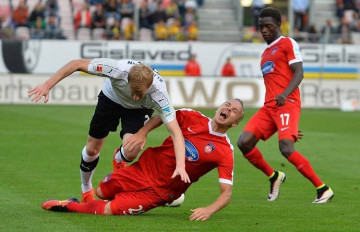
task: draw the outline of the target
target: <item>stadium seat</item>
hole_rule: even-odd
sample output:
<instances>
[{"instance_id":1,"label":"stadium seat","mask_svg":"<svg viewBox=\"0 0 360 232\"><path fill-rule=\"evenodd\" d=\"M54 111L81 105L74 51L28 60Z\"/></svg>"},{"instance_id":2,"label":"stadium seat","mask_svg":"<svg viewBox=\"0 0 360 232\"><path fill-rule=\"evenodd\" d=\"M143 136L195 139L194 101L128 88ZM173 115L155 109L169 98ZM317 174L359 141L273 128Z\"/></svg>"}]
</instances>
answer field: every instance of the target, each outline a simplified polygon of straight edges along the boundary
<instances>
[{"instance_id":1,"label":"stadium seat","mask_svg":"<svg viewBox=\"0 0 360 232\"><path fill-rule=\"evenodd\" d=\"M18 39L25 40L30 39L30 31L28 27L22 26L20 26L16 28L15 33L15 37Z\"/></svg>"},{"instance_id":2,"label":"stadium seat","mask_svg":"<svg viewBox=\"0 0 360 232\"><path fill-rule=\"evenodd\" d=\"M351 32L351 37L354 44L360 44L360 32Z\"/></svg>"},{"instance_id":3,"label":"stadium seat","mask_svg":"<svg viewBox=\"0 0 360 232\"><path fill-rule=\"evenodd\" d=\"M93 29L92 38L94 40L100 40L104 39L105 29L103 28L95 28Z\"/></svg>"},{"instance_id":4,"label":"stadium seat","mask_svg":"<svg viewBox=\"0 0 360 232\"><path fill-rule=\"evenodd\" d=\"M80 40L91 40L91 30L88 28L79 28L77 31L77 38L75 39Z\"/></svg>"},{"instance_id":5,"label":"stadium seat","mask_svg":"<svg viewBox=\"0 0 360 232\"><path fill-rule=\"evenodd\" d=\"M152 31L150 29L142 28L139 31L139 40L142 41L151 41L153 40L152 35Z\"/></svg>"}]
</instances>

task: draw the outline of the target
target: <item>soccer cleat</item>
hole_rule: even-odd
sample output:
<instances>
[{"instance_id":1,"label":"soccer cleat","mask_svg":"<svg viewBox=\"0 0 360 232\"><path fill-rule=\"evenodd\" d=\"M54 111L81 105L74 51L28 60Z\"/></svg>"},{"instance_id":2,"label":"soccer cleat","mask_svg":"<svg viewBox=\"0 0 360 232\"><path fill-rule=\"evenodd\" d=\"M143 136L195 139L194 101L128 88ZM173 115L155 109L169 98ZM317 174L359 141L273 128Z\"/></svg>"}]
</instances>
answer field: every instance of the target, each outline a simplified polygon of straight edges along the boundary
<instances>
[{"instance_id":1,"label":"soccer cleat","mask_svg":"<svg viewBox=\"0 0 360 232\"><path fill-rule=\"evenodd\" d=\"M334 194L332 190L332 189L325 185L325 186L320 189L317 190L317 196L315 200L311 203L325 203L329 201L333 198Z\"/></svg>"},{"instance_id":2,"label":"soccer cleat","mask_svg":"<svg viewBox=\"0 0 360 232\"><path fill-rule=\"evenodd\" d=\"M285 173L284 173L280 171L275 171L275 175L271 178L270 179L270 192L268 196L268 201L273 201L277 199L279 195L280 186L284 181L285 183L286 177Z\"/></svg>"},{"instance_id":3,"label":"soccer cleat","mask_svg":"<svg viewBox=\"0 0 360 232\"><path fill-rule=\"evenodd\" d=\"M120 149L121 148L116 148L118 149L115 149L113 157L113 168L114 172L123 168L127 166L127 163L124 161L117 162L115 158L115 156L118 152Z\"/></svg>"},{"instance_id":4,"label":"soccer cleat","mask_svg":"<svg viewBox=\"0 0 360 232\"><path fill-rule=\"evenodd\" d=\"M94 190L92 187L92 189L86 192L82 193L82 198L81 203L86 203L90 201L95 200L94 194Z\"/></svg>"},{"instance_id":5,"label":"soccer cleat","mask_svg":"<svg viewBox=\"0 0 360 232\"><path fill-rule=\"evenodd\" d=\"M68 208L67 207L71 202L75 202L79 203L78 199L74 198L76 197L72 197L66 200L58 201L60 200L49 200L43 203L42 206L43 209L52 211L61 212L68 212Z\"/></svg>"}]
</instances>

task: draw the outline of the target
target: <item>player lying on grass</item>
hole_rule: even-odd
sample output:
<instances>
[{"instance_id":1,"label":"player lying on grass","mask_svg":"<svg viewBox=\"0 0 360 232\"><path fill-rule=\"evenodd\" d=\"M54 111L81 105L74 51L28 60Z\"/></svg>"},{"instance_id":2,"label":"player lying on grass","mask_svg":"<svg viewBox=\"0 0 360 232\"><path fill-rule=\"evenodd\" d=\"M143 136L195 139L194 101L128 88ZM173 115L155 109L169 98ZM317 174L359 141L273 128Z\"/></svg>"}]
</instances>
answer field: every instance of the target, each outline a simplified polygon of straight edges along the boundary
<instances>
[{"instance_id":1,"label":"player lying on grass","mask_svg":"<svg viewBox=\"0 0 360 232\"><path fill-rule=\"evenodd\" d=\"M104 200L94 200L87 203L78 203L77 199L71 198L64 201L50 200L43 203L42 208L53 211L86 213L108 215L126 215L139 214L169 203L178 198L187 190L189 186L214 168L218 169L220 188L220 196L212 203L205 207L201 207L191 210L190 220L208 220L211 215L225 207L230 201L232 193L233 175L233 167L234 163L233 156L234 150L226 133L228 129L237 126L244 116L243 102L237 98L225 102L218 108L213 119L208 118L199 112L189 109L176 110L176 116L185 140L186 158L185 167L192 183L186 183L178 176L170 178L176 163L172 137L166 138L162 145L155 147L150 147L145 150L138 161L127 167L119 166L117 170L105 177L96 190L97 196ZM156 119L148 123L141 129L149 131L161 125L161 118L156 115Z\"/></svg>"}]
</instances>

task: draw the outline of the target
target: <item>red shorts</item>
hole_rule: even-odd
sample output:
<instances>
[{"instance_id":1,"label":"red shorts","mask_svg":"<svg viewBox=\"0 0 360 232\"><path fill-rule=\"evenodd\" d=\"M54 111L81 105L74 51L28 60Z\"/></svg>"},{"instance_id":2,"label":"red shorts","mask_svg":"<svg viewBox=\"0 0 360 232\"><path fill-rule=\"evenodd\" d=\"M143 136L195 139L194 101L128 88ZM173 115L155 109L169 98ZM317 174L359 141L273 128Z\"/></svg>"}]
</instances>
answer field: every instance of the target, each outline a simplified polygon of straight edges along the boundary
<instances>
[{"instance_id":1,"label":"red shorts","mask_svg":"<svg viewBox=\"0 0 360 232\"><path fill-rule=\"evenodd\" d=\"M111 200L111 210L113 214L120 215L124 215L139 214L147 211L151 209L165 204L165 202L153 189L147 180L138 162L136 162L129 166L106 176L100 184L99 186L105 198Z\"/></svg>"},{"instance_id":2,"label":"red shorts","mask_svg":"<svg viewBox=\"0 0 360 232\"><path fill-rule=\"evenodd\" d=\"M288 101L284 106L278 107L272 107L264 106L255 114L254 114L245 127L244 130L253 134L259 139L266 140L272 136L276 132L278 132L278 140L289 139L293 140L295 142L297 141L298 133L298 125L300 117L301 111L299 107Z\"/></svg>"}]
</instances>

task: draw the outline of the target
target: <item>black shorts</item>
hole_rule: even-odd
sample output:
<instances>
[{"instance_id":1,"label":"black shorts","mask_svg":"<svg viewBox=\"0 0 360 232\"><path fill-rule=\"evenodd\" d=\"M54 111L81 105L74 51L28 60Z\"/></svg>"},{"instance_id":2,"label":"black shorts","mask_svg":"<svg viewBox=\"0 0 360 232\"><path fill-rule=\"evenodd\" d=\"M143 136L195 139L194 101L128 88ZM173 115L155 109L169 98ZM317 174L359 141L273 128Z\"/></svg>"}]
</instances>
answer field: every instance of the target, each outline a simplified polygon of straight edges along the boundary
<instances>
[{"instance_id":1,"label":"black shorts","mask_svg":"<svg viewBox=\"0 0 360 232\"><path fill-rule=\"evenodd\" d=\"M90 124L89 135L94 138L99 139L105 138L109 133L111 131L116 131L121 119L121 126L120 137L123 138L123 135L127 133L136 133L139 129L143 127L146 120L151 117L154 111L153 109L128 109L114 102L104 95L102 90L98 96L98 100L96 108Z\"/></svg>"}]
</instances>

